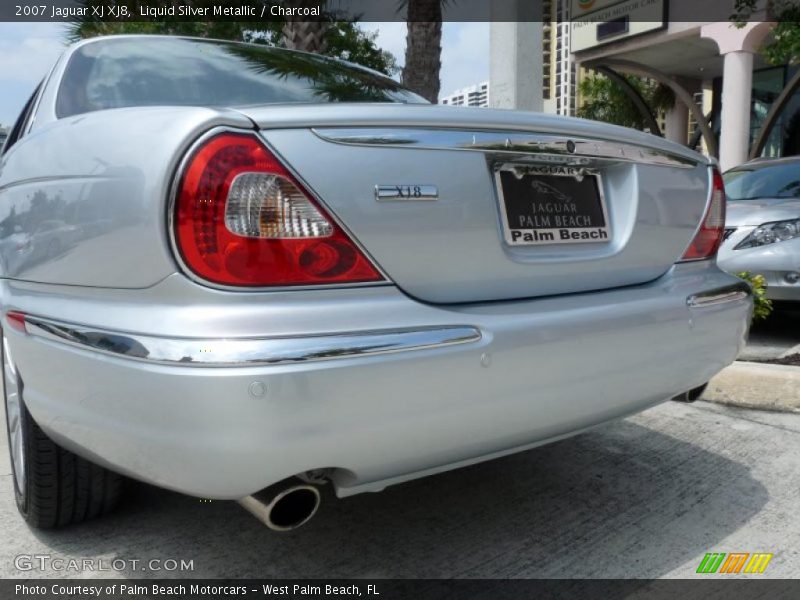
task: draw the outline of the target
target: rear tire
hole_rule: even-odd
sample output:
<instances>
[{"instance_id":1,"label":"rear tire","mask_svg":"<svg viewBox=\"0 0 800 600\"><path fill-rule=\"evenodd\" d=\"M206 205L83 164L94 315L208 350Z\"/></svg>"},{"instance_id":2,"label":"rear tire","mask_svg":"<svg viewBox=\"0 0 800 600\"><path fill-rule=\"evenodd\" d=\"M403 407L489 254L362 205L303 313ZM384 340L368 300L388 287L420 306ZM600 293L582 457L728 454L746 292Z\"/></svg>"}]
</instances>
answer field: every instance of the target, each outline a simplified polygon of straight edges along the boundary
<instances>
[{"instance_id":1,"label":"rear tire","mask_svg":"<svg viewBox=\"0 0 800 600\"><path fill-rule=\"evenodd\" d=\"M30 526L43 529L62 527L91 519L111 511L120 499L123 480L121 476L86 460L59 446L46 435L32 418L23 401L23 384L10 355L6 338L2 337L3 380L7 430L16 503L19 511Z\"/></svg>"}]
</instances>

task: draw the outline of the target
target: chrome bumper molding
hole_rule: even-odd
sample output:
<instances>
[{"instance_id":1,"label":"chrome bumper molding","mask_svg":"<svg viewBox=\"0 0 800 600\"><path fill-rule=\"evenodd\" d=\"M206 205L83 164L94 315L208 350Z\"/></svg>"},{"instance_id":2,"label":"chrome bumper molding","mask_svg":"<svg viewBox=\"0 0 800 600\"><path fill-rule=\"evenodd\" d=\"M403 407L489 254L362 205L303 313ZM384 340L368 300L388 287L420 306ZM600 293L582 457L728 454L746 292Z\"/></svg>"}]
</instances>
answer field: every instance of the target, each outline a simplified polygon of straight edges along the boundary
<instances>
[{"instance_id":1,"label":"chrome bumper molding","mask_svg":"<svg viewBox=\"0 0 800 600\"><path fill-rule=\"evenodd\" d=\"M747 283L742 282L736 284L692 295L687 298L687 306L694 308L701 308L723 304L744 299L752 295L752 289Z\"/></svg>"},{"instance_id":2,"label":"chrome bumper molding","mask_svg":"<svg viewBox=\"0 0 800 600\"><path fill-rule=\"evenodd\" d=\"M480 341L482 336L478 328L467 326L449 326L355 332L300 337L219 339L167 338L127 333L119 333L25 315L26 332L31 336L121 358L160 364L206 367L223 367L276 365L349 358L437 348Z\"/></svg>"}]
</instances>

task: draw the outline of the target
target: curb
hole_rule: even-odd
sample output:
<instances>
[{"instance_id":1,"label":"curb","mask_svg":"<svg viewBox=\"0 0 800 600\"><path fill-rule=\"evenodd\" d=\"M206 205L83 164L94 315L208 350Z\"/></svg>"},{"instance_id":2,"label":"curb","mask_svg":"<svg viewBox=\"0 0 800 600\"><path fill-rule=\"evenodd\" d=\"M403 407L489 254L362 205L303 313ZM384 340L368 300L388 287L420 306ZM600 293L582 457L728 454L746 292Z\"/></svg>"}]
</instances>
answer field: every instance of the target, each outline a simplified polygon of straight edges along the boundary
<instances>
[{"instance_id":1,"label":"curb","mask_svg":"<svg viewBox=\"0 0 800 600\"><path fill-rule=\"evenodd\" d=\"M793 366L766 364L741 361L737 361L712 378L702 397L703 400L725 405L762 410L800 413L800 368Z\"/></svg>"},{"instance_id":2,"label":"curb","mask_svg":"<svg viewBox=\"0 0 800 600\"><path fill-rule=\"evenodd\" d=\"M800 354L800 344L797 345L787 350L779 355L779 358L785 358L789 356L791 356L795 354Z\"/></svg>"}]
</instances>

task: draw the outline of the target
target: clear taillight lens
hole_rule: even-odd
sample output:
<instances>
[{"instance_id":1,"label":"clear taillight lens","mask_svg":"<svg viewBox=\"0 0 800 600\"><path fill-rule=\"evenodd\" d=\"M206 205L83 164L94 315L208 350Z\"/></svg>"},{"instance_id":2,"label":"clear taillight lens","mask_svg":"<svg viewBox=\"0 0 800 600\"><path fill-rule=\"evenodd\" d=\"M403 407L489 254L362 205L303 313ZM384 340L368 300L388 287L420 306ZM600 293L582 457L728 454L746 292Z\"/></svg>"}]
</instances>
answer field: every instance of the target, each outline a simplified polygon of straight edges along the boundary
<instances>
[{"instance_id":1,"label":"clear taillight lens","mask_svg":"<svg viewBox=\"0 0 800 600\"><path fill-rule=\"evenodd\" d=\"M211 138L193 153L181 178L176 202L175 223L176 245L186 266L203 279L220 284L236 286L285 286L354 283L380 281L384 278L361 250L263 144L254 135L225 133Z\"/></svg>"},{"instance_id":2,"label":"clear taillight lens","mask_svg":"<svg viewBox=\"0 0 800 600\"><path fill-rule=\"evenodd\" d=\"M225 212L225 223L229 231L240 236L268 239L315 238L330 237L333 232L333 226L291 181L281 176L263 173L242 173L233 180L228 196Z\"/></svg>"},{"instance_id":3,"label":"clear taillight lens","mask_svg":"<svg viewBox=\"0 0 800 600\"><path fill-rule=\"evenodd\" d=\"M714 169L712 173L712 183L711 198L698 231L682 258L682 261L690 261L707 259L715 256L724 237L725 213L725 199L724 182L718 170Z\"/></svg>"}]
</instances>

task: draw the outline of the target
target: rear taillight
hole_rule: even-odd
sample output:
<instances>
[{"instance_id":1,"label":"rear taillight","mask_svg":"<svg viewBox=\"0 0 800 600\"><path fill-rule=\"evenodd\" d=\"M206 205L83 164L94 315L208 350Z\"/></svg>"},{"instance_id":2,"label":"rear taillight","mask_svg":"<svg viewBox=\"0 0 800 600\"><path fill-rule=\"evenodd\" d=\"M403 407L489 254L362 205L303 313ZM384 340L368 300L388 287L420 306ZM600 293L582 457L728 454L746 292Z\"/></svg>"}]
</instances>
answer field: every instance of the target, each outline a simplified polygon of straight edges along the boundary
<instances>
[{"instance_id":1,"label":"rear taillight","mask_svg":"<svg viewBox=\"0 0 800 600\"><path fill-rule=\"evenodd\" d=\"M8 311L6 314L6 318L9 325L12 328L23 333L27 333L26 317L24 313L16 311Z\"/></svg>"},{"instance_id":2,"label":"rear taillight","mask_svg":"<svg viewBox=\"0 0 800 600\"><path fill-rule=\"evenodd\" d=\"M254 135L225 133L209 139L192 154L180 179L175 208L175 236L177 248L186 266L200 277L214 283L236 286L285 286L354 283L380 281L384 277L348 236L264 145Z\"/></svg>"},{"instance_id":3,"label":"rear taillight","mask_svg":"<svg viewBox=\"0 0 800 600\"><path fill-rule=\"evenodd\" d=\"M690 261L707 259L715 256L724 236L725 212L725 198L724 183L719 171L715 168L712 173L712 182L711 199L708 205L700 227L688 248L682 257L682 261Z\"/></svg>"}]
</instances>

